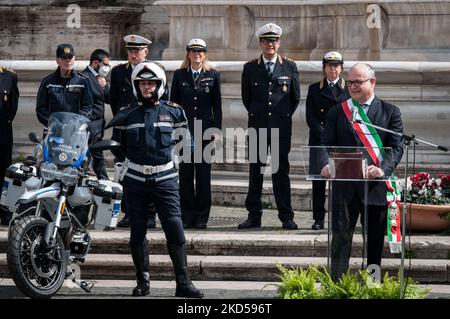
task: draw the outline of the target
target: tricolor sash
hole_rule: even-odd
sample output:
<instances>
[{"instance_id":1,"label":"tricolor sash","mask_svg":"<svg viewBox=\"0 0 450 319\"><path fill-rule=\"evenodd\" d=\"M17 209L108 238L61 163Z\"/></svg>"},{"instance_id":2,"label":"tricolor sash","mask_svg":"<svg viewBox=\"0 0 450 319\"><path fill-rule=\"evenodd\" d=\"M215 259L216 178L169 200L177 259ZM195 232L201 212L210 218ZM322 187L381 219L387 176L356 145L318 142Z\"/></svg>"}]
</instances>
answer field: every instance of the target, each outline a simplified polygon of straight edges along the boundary
<instances>
[{"instance_id":1,"label":"tricolor sash","mask_svg":"<svg viewBox=\"0 0 450 319\"><path fill-rule=\"evenodd\" d=\"M356 120L360 120L362 123L353 122L352 124L354 129L371 158L375 166L379 166L383 159L384 152L382 142L375 128L364 123L372 124L370 120L359 103L352 98L342 103L341 106L349 121L351 121L352 111L355 107L358 111L356 114ZM400 192L396 184L395 179L392 175L389 181L385 181L388 189L386 197L388 205L387 212L387 226L389 245L391 253L401 253L401 241L400 220L398 204L400 200Z\"/></svg>"}]
</instances>

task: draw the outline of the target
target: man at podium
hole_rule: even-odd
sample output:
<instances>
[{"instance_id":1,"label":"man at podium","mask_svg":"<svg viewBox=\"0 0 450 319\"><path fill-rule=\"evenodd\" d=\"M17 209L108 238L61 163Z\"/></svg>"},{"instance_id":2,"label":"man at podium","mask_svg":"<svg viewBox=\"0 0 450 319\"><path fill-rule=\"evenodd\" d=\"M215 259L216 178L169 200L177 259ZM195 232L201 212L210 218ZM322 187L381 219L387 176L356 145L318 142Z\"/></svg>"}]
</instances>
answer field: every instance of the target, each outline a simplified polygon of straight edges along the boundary
<instances>
[{"instance_id":1,"label":"man at podium","mask_svg":"<svg viewBox=\"0 0 450 319\"><path fill-rule=\"evenodd\" d=\"M369 64L357 63L350 69L347 84L351 98L331 108L328 114L325 128L322 134L321 146L347 146L362 147L373 150L388 147L392 148L391 158L383 161L383 155L378 152L367 152L368 178L373 179L390 176L393 171L400 161L403 153L402 139L396 135L377 130L363 123L370 123L374 125L402 133L403 129L401 115L399 108L376 97L374 91L376 83L375 72ZM330 274L335 282L348 270L352 244L352 239L356 223L360 214L364 224L364 182L335 181L333 186L332 233ZM380 266L381 262L387 219L387 187L385 182L377 181L371 181L369 185L367 200L368 213L367 236L368 254L367 265L375 264ZM330 167L328 163L328 155L321 156L321 175L330 178Z\"/></svg>"}]
</instances>

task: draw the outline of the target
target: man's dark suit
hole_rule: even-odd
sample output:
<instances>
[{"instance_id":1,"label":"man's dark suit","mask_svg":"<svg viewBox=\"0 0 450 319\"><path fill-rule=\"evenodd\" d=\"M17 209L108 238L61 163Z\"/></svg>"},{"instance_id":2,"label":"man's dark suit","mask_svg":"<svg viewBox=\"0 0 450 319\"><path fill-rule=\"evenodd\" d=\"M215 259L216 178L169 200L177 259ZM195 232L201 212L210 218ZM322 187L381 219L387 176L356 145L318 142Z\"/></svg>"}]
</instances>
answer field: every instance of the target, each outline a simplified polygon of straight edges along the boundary
<instances>
[{"instance_id":1,"label":"man's dark suit","mask_svg":"<svg viewBox=\"0 0 450 319\"><path fill-rule=\"evenodd\" d=\"M104 116L105 112L105 103L109 103L109 87L108 83L103 89L99 84L96 77L87 66L80 74L85 76L88 80L90 93L93 101L92 108L91 122L89 123L91 138L90 143L95 143L101 140L104 135L102 131L105 124L105 120ZM104 157L102 151L91 152L93 159L93 169L98 179L108 179Z\"/></svg>"},{"instance_id":2,"label":"man's dark suit","mask_svg":"<svg viewBox=\"0 0 450 319\"><path fill-rule=\"evenodd\" d=\"M326 78L321 81L310 85L308 91L306 102L306 121L309 127L309 146L319 146L322 132L324 128L328 112L331 107L350 98L344 78L340 78L335 85L334 93L329 85ZM326 181L313 181L313 186L312 190L313 196L313 219L317 221L323 221L325 216L325 195ZM321 168L318 161L318 149L313 148L310 153L309 168L310 174L319 175Z\"/></svg>"},{"instance_id":3,"label":"man's dark suit","mask_svg":"<svg viewBox=\"0 0 450 319\"><path fill-rule=\"evenodd\" d=\"M276 204L279 212L278 216L283 223L293 219L293 212L291 204L291 198L288 155L291 147L292 117L298 105L300 98L300 88L299 75L295 62L286 58L281 58L279 54L272 73L270 77L263 62L262 56L245 64L242 76L242 97L243 103L248 113L248 127L258 130L258 163L250 163L249 189L246 201L246 207L249 212L248 220L260 221L262 213L262 204L261 200L263 179L260 168L265 164L265 160L259 158L259 128L265 128L268 132L267 144L269 147L271 138L270 134L272 128L279 129L279 138L277 142L279 146L279 167L277 172L272 175L273 187Z\"/></svg>"},{"instance_id":4,"label":"man's dark suit","mask_svg":"<svg viewBox=\"0 0 450 319\"><path fill-rule=\"evenodd\" d=\"M364 186L362 182L334 182L333 189L332 238L331 275L336 280L348 269L351 250L353 233L359 214L364 211ZM387 203L386 196L387 188L385 182L370 182L368 197L368 257L367 264L381 264L381 260L387 219ZM341 105L336 105L329 111L325 128L322 133L321 146L348 146L363 147L363 145L345 114ZM372 124L398 132L403 131L400 109L375 97L370 106L367 115ZM400 161L403 153L402 139L398 136L381 131L377 131L384 146L392 148L392 154L389 158L387 154L380 165L384 172L385 176L389 176ZM321 167L325 166L328 161L325 152L321 158ZM374 165L369 157L368 165Z\"/></svg>"},{"instance_id":5,"label":"man's dark suit","mask_svg":"<svg viewBox=\"0 0 450 319\"><path fill-rule=\"evenodd\" d=\"M17 84L17 76L15 72L6 68L0 67L0 187L3 187L3 185L5 170L8 168L12 161L13 132L12 123L16 115L18 107L19 92ZM2 224L6 225L9 221L10 213L0 211L0 217L2 220Z\"/></svg>"}]
</instances>

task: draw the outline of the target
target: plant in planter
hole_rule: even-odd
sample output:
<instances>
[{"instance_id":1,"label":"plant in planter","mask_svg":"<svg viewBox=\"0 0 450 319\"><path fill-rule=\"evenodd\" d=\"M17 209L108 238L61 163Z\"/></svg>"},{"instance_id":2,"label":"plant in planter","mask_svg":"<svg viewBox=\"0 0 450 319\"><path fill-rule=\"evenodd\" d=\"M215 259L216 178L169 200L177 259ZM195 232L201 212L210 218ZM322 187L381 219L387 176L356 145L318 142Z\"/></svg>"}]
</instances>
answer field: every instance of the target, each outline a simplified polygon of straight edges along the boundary
<instances>
[{"instance_id":1,"label":"plant in planter","mask_svg":"<svg viewBox=\"0 0 450 319\"><path fill-rule=\"evenodd\" d=\"M277 266L280 272L281 284L278 285L278 294L281 299L396 299L400 298L400 279L391 277L386 273L382 282L374 281L367 271L359 271L359 275L347 273L336 283L332 280L329 274L324 267L320 270L316 267L311 266L306 269L298 268L288 269L279 264ZM416 283L409 277L404 295L406 299L423 299L428 296L430 289L419 288Z\"/></svg>"},{"instance_id":2,"label":"plant in planter","mask_svg":"<svg viewBox=\"0 0 450 319\"><path fill-rule=\"evenodd\" d=\"M408 229L419 231L442 231L450 228L450 220L446 217L450 211L450 175L439 174L436 178L425 172L421 172L407 178L406 194L408 214L406 224Z\"/></svg>"}]
</instances>

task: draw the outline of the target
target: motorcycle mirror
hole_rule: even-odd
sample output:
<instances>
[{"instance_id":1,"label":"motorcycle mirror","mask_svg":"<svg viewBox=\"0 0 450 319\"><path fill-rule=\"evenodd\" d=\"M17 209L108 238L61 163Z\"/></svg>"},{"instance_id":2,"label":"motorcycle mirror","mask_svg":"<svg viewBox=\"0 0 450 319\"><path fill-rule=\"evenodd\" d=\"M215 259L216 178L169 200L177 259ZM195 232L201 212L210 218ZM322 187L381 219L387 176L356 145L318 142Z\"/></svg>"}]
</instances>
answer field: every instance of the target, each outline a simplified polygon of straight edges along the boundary
<instances>
[{"instance_id":1,"label":"motorcycle mirror","mask_svg":"<svg viewBox=\"0 0 450 319\"><path fill-rule=\"evenodd\" d=\"M113 140L107 139L96 143L89 145L89 149L92 151L99 151L112 150L116 150L120 149L121 145L121 144Z\"/></svg>"},{"instance_id":2,"label":"motorcycle mirror","mask_svg":"<svg viewBox=\"0 0 450 319\"><path fill-rule=\"evenodd\" d=\"M28 136L30 141L37 144L41 143L41 140L34 132L30 132Z\"/></svg>"}]
</instances>

